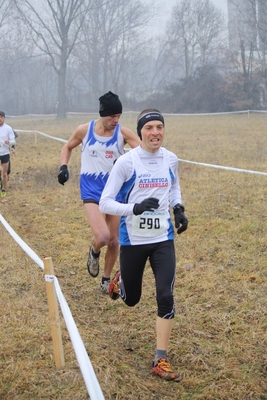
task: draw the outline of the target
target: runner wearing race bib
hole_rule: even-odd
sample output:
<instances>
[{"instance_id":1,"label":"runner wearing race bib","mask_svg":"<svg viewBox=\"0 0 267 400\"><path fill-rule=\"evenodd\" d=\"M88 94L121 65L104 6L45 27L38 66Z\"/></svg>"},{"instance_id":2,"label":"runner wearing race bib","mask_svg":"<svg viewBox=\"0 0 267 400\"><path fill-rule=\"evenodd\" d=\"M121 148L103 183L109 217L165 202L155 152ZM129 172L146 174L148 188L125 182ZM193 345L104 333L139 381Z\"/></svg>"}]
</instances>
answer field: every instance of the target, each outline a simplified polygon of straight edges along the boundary
<instances>
[{"instance_id":1,"label":"runner wearing race bib","mask_svg":"<svg viewBox=\"0 0 267 400\"><path fill-rule=\"evenodd\" d=\"M120 270L116 274L109 287L110 297L115 300L120 297L129 306L134 306L139 302L142 290L142 280L145 266L148 258L154 275L156 284L156 296L158 308L156 322L157 344L152 369L153 374L167 380L181 381L181 377L178 373L174 372L166 358L168 345L175 313L173 290L175 279L176 262L174 244L174 230L171 219L171 209L174 213L175 225L179 234L186 230L188 222L184 214L184 207L181 203L181 194L178 173L178 159L176 155L161 146L164 136L164 118L158 110L149 109L144 111L138 116L137 132L142 141L140 145L119 158L111 172L100 199L100 210L104 213L121 216L119 235L120 247ZM115 199L118 193L121 197L121 203Z\"/></svg>"}]
</instances>

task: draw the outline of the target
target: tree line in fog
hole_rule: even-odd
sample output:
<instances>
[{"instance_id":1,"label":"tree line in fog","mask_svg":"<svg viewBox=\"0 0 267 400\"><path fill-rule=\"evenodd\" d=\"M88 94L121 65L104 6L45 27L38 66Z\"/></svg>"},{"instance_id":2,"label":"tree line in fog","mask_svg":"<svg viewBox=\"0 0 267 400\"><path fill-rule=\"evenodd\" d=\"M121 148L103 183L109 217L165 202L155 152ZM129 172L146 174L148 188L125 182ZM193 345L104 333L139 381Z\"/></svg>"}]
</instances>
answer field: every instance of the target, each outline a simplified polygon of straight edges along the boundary
<instances>
[{"instance_id":1,"label":"tree line in fog","mask_svg":"<svg viewBox=\"0 0 267 400\"><path fill-rule=\"evenodd\" d=\"M68 111L81 112L98 111L98 97L109 90L119 94L125 109L137 110L149 106L157 107L163 112L184 113L232 111L255 108L265 109L265 50L266 36L262 37L261 48L252 48L252 43L246 37L246 30L234 31L238 38L235 48L230 47L226 21L222 11L216 8L210 0L177 0L167 21L161 17L161 12L155 1L129 0L0 0L0 108L10 115L57 113L57 117L64 117ZM266 16L261 21L261 32L267 32ZM157 31L154 27L164 23L166 29Z\"/></svg>"}]
</instances>

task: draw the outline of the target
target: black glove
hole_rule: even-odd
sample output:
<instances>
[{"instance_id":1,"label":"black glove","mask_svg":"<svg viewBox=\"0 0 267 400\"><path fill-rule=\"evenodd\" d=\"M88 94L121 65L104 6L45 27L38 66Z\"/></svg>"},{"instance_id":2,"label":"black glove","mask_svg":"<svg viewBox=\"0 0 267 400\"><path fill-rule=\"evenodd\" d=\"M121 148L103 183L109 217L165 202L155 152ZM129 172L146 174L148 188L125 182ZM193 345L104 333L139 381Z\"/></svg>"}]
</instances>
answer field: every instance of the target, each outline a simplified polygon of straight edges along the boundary
<instances>
[{"instance_id":1,"label":"black glove","mask_svg":"<svg viewBox=\"0 0 267 400\"><path fill-rule=\"evenodd\" d=\"M180 234L186 230L188 225L188 221L185 215L184 214L184 207L183 205L178 203L173 209L175 220L175 227L178 228L177 233Z\"/></svg>"},{"instance_id":2,"label":"black glove","mask_svg":"<svg viewBox=\"0 0 267 400\"><path fill-rule=\"evenodd\" d=\"M58 176L58 182L63 185L64 185L64 184L69 178L69 174L68 170L67 165L61 165Z\"/></svg>"},{"instance_id":3,"label":"black glove","mask_svg":"<svg viewBox=\"0 0 267 400\"><path fill-rule=\"evenodd\" d=\"M148 198L139 203L137 203L134 205L133 212L135 215L139 215L146 211L153 211L159 207L159 200L155 198Z\"/></svg>"}]
</instances>

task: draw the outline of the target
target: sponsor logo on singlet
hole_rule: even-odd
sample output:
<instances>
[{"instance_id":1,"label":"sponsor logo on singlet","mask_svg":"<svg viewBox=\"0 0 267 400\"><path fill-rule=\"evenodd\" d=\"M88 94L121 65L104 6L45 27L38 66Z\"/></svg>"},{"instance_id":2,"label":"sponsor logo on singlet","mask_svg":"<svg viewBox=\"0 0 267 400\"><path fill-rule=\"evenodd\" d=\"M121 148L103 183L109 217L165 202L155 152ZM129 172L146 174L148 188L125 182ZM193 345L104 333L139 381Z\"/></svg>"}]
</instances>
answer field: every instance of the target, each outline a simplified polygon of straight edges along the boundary
<instances>
[{"instance_id":1,"label":"sponsor logo on singlet","mask_svg":"<svg viewBox=\"0 0 267 400\"><path fill-rule=\"evenodd\" d=\"M152 179L147 178L139 179L138 187L141 188L147 188L164 187L168 187L168 179L166 178L150 178Z\"/></svg>"},{"instance_id":2,"label":"sponsor logo on singlet","mask_svg":"<svg viewBox=\"0 0 267 400\"><path fill-rule=\"evenodd\" d=\"M105 158L113 158L113 156L114 152L112 151L106 150L105 153Z\"/></svg>"}]
</instances>

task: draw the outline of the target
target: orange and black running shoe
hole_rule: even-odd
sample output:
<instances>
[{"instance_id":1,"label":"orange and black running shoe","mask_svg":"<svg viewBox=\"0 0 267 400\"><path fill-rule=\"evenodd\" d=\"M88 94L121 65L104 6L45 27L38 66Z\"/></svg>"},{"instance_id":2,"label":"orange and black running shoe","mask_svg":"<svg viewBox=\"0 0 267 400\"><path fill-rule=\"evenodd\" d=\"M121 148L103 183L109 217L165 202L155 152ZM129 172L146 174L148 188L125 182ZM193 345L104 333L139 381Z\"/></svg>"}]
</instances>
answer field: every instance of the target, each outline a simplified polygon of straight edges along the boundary
<instances>
[{"instance_id":1,"label":"orange and black running shoe","mask_svg":"<svg viewBox=\"0 0 267 400\"><path fill-rule=\"evenodd\" d=\"M112 298L110 299L116 300L120 297L119 293L120 277L120 271L117 271L115 276L111 281L109 285L109 290L108 288L109 296Z\"/></svg>"},{"instance_id":2,"label":"orange and black running shoe","mask_svg":"<svg viewBox=\"0 0 267 400\"><path fill-rule=\"evenodd\" d=\"M165 380L179 382L182 380L182 377L177 373L173 371L169 362L164 358L160 358L158 359L157 360L157 364L152 366L152 374L156 375L160 377Z\"/></svg>"}]
</instances>

